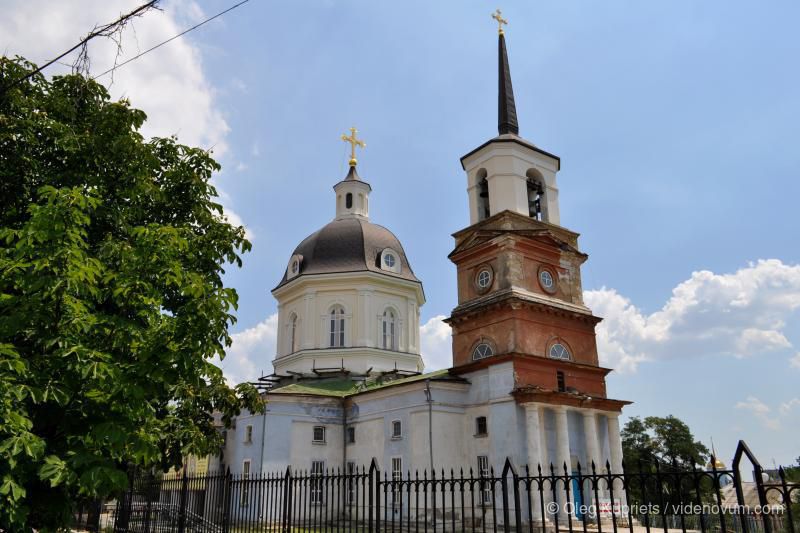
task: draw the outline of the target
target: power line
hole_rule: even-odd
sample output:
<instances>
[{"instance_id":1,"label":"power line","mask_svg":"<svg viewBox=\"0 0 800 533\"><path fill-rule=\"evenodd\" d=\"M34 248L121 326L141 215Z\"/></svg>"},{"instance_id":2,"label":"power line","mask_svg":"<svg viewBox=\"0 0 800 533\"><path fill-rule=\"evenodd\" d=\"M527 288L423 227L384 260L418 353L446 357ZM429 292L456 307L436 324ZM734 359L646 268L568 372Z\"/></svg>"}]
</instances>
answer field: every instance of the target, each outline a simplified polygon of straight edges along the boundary
<instances>
[{"instance_id":1,"label":"power line","mask_svg":"<svg viewBox=\"0 0 800 533\"><path fill-rule=\"evenodd\" d=\"M170 38L162 42L111 68L98 75L91 78L93 80L110 73L160 47L188 33L225 14L248 2L250 0L242 0L242 1L226 9Z\"/></svg>"},{"instance_id":2,"label":"power line","mask_svg":"<svg viewBox=\"0 0 800 533\"><path fill-rule=\"evenodd\" d=\"M159 0L151 0L113 22L91 32L82 40L77 44L65 52L29 73L8 85L5 90L9 89L25 81L61 59L75 50L84 46L92 39L100 35L104 35L111 29L123 25L129 19L140 15L157 4Z\"/></svg>"}]
</instances>

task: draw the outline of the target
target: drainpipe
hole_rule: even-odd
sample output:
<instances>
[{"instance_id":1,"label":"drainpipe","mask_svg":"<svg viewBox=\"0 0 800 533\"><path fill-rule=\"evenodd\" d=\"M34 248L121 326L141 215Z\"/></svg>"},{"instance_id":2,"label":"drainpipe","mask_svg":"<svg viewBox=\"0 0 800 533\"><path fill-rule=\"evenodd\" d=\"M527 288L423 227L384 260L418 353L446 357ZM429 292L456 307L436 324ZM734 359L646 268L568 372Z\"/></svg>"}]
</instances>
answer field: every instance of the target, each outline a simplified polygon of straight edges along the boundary
<instances>
[{"instance_id":1,"label":"drainpipe","mask_svg":"<svg viewBox=\"0 0 800 533\"><path fill-rule=\"evenodd\" d=\"M342 414L343 440L342 441L343 446L342 463L342 472L346 474L347 462L347 425L346 402L346 398L344 396L341 400Z\"/></svg>"},{"instance_id":2,"label":"drainpipe","mask_svg":"<svg viewBox=\"0 0 800 533\"><path fill-rule=\"evenodd\" d=\"M341 401L342 411L342 421L343 433L342 444L343 448L342 455L342 475L347 477L347 423L346 402L346 398L342 397ZM346 480L344 485L345 489L344 491L339 490L341 494L340 511L342 517L346 517L345 504L348 484ZM348 480L346 477L342 479Z\"/></svg>"},{"instance_id":3,"label":"drainpipe","mask_svg":"<svg viewBox=\"0 0 800 533\"><path fill-rule=\"evenodd\" d=\"M428 403L429 425L429 448L430 470L432 474L434 468L433 453L433 435L432 412L432 395L430 387L430 379L426 379L426 386L425 390L426 402Z\"/></svg>"},{"instance_id":4,"label":"drainpipe","mask_svg":"<svg viewBox=\"0 0 800 533\"><path fill-rule=\"evenodd\" d=\"M263 477L264 471L264 457L266 434L266 422L267 414L266 403L266 399L264 398L265 407L262 416L262 434L260 456L260 470ZM263 518L265 509L266 501L262 499L260 512Z\"/></svg>"}]
</instances>

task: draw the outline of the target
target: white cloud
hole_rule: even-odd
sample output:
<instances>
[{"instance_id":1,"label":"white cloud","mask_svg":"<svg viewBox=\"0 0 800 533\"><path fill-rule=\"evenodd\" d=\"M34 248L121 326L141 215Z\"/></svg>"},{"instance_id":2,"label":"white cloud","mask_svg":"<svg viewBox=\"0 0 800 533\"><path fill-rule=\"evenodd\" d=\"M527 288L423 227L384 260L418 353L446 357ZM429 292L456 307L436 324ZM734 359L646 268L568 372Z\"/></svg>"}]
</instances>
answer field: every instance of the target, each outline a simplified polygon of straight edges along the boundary
<instances>
[{"instance_id":1,"label":"white cloud","mask_svg":"<svg viewBox=\"0 0 800 533\"><path fill-rule=\"evenodd\" d=\"M115 71L114 75L101 76L97 81L107 86L113 99L128 98L133 107L144 110L148 117L142 129L144 137L177 135L181 143L213 150L215 157L225 162L229 127L218 105L217 92L204 73L200 50L188 36L179 38ZM73 3L42 0L13 0L4 4L4 16L0 18L0 48L7 56L20 55L40 65L73 46L97 25L113 21L141 4L141 0L84 0L77 9ZM206 18L200 6L193 0L168 0L161 5L161 10L152 10L133 20L123 31L121 45L122 54L116 59L118 64L179 33L189 26ZM91 75L98 75L114 65L118 47L109 39L96 38L90 42ZM242 225L241 217L232 210L230 199L218 188L230 222ZM69 71L69 67L58 63L49 67L44 73L49 76ZM74 53L60 61L69 65L77 57Z\"/></svg>"},{"instance_id":2,"label":"white cloud","mask_svg":"<svg viewBox=\"0 0 800 533\"><path fill-rule=\"evenodd\" d=\"M274 357L277 338L278 314L274 313L256 325L243 331L231 335L233 342L231 347L226 350L226 356L220 365L229 383L234 385L246 381L252 381L260 376L262 371L267 374L272 373L272 361Z\"/></svg>"},{"instance_id":3,"label":"white cloud","mask_svg":"<svg viewBox=\"0 0 800 533\"><path fill-rule=\"evenodd\" d=\"M111 75L102 76L98 81L109 86L113 98L128 97L134 106L143 110L149 115L142 132L147 136L177 134L181 142L213 149L218 156L226 151L226 138L229 128L215 101L215 91L203 72L201 54L188 38L180 38L124 66ZM18 54L40 64L73 46L96 25L112 21L141 4L140 0L85 0L78 8L70 2L53 2L45 0L16 0L4 5L5 16L0 19L0 48L8 55ZM116 59L119 63L182 31L185 25L202 17L202 11L195 1L175 0L164 3L161 11L153 10L132 21L122 34L121 55ZM113 66L117 52L117 46L109 39L97 38L90 42L91 75L97 75ZM69 68L55 63L44 72L48 75L65 72ZM69 64L76 58L74 53L60 61Z\"/></svg>"},{"instance_id":4,"label":"white cloud","mask_svg":"<svg viewBox=\"0 0 800 533\"><path fill-rule=\"evenodd\" d=\"M586 304L605 320L597 328L598 346L602 364L627 372L633 372L639 364L650 359L720 355L743 358L792 347L783 332L787 320L800 306L800 265L787 265L775 259L759 261L731 274L718 274L708 271L694 272L689 279L678 285L662 309L651 314L644 313L629 300L612 289L591 290L584 293Z\"/></svg>"},{"instance_id":5,"label":"white cloud","mask_svg":"<svg viewBox=\"0 0 800 533\"><path fill-rule=\"evenodd\" d=\"M797 352L789 361L791 366L796 368L800 368L800 352Z\"/></svg>"},{"instance_id":6,"label":"white cloud","mask_svg":"<svg viewBox=\"0 0 800 533\"><path fill-rule=\"evenodd\" d=\"M444 315L437 315L428 320L420 329L421 353L426 366L425 370L430 371L452 367L452 356L451 327L442 320L446 318Z\"/></svg>"},{"instance_id":7,"label":"white cloud","mask_svg":"<svg viewBox=\"0 0 800 533\"><path fill-rule=\"evenodd\" d=\"M794 398L786 402L782 403L778 411L783 415L790 413L795 407L800 407L800 398Z\"/></svg>"},{"instance_id":8,"label":"white cloud","mask_svg":"<svg viewBox=\"0 0 800 533\"><path fill-rule=\"evenodd\" d=\"M789 414L792 408L800 404L800 398L794 398L782 404L778 410L779 414L774 416L772 408L754 396L748 396L746 400L741 402L736 402L736 408L748 411L762 423L767 429L778 430L782 427L781 418Z\"/></svg>"}]
</instances>

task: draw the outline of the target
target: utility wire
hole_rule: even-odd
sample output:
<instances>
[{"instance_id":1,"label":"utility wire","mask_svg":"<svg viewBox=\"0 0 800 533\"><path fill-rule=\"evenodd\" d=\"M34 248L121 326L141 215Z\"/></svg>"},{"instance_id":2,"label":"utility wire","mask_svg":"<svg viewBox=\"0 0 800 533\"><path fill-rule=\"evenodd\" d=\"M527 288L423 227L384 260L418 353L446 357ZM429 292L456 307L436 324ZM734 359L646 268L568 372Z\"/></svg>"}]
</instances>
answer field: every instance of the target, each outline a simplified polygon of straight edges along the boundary
<instances>
[{"instance_id":1,"label":"utility wire","mask_svg":"<svg viewBox=\"0 0 800 533\"><path fill-rule=\"evenodd\" d=\"M92 39L98 36L103 35L110 29L120 25L129 19L140 15L145 11L155 6L159 0L151 0L127 14L122 16L117 20L91 32L82 40L77 44L65 52L29 73L8 85L5 90L9 89L18 84L22 83L72 52L85 45Z\"/></svg>"},{"instance_id":2,"label":"utility wire","mask_svg":"<svg viewBox=\"0 0 800 533\"><path fill-rule=\"evenodd\" d=\"M242 0L242 1L193 26L174 36L158 44L111 68L98 75L91 78L93 80L110 73L160 47L188 33L225 14L248 2L250 0Z\"/></svg>"}]
</instances>

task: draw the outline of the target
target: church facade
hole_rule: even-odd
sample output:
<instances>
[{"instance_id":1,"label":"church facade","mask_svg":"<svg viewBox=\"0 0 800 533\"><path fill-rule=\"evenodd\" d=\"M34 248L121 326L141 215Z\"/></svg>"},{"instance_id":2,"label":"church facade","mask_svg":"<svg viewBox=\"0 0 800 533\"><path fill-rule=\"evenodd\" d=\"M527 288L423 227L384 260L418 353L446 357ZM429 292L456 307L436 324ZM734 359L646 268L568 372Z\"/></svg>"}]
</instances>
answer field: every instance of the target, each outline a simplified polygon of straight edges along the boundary
<instances>
[{"instance_id":1,"label":"church facade","mask_svg":"<svg viewBox=\"0 0 800 533\"><path fill-rule=\"evenodd\" d=\"M335 219L297 245L273 294L279 307L279 330L273 376L264 377L266 410L264 415L241 414L227 433L225 450L219 461L236 474L284 471L288 467L313 473L335 468L347 473L374 460L389 476L408 471L471 468L477 472L499 467L508 459L518 467L572 469L578 464L610 465L614 473L622 470L619 416L627 402L607 397L605 378L611 369L600 367L594 330L600 320L583 303L580 268L588 256L578 246L578 234L560 225L557 178L561 160L519 136L505 37L499 33L499 85L498 134L461 158L470 209L470 225L454 234L455 244L449 257L457 267L458 302L447 321L452 328L452 367L426 374L420 350L419 318L425 295L399 240L387 229L371 222L369 207L370 185L358 175L355 157L356 131L344 139L354 144L348 175L334 186Z\"/></svg>"}]
</instances>

